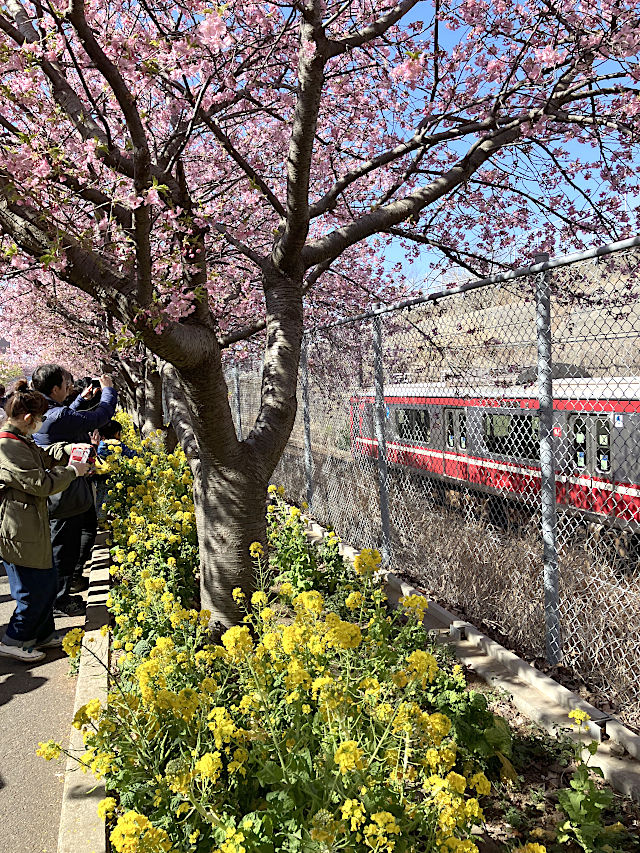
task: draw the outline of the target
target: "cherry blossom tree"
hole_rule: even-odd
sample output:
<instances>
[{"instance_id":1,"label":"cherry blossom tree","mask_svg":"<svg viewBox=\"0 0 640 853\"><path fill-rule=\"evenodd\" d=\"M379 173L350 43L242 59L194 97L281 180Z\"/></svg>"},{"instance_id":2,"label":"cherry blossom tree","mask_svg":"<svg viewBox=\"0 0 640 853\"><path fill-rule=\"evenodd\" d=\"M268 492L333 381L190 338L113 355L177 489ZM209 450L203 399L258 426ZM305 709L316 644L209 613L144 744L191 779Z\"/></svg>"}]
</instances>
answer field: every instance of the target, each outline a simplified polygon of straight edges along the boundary
<instances>
[{"instance_id":1,"label":"cherry blossom tree","mask_svg":"<svg viewBox=\"0 0 640 853\"><path fill-rule=\"evenodd\" d=\"M165 429L162 405L162 382L156 358L125 327L118 323L90 296L64 283L44 282L42 271L26 279L21 270L13 270L4 280L2 309L0 313L0 334L12 343L5 355L8 364L13 364L18 376L31 373L36 366L45 362L62 364L77 378L89 375L112 374L120 391L120 403L133 418L134 422L145 436L158 429Z\"/></svg>"},{"instance_id":2,"label":"cherry blossom tree","mask_svg":"<svg viewBox=\"0 0 640 853\"><path fill-rule=\"evenodd\" d=\"M629 0L421 0L232 0L217 8L192 0L0 0L0 225L6 274L39 281L52 293L62 284L81 292L158 359L183 444L192 449L201 558L201 600L226 625L237 617L230 590L250 584L249 543L264 539L265 488L289 437L296 413L296 381L303 325L358 308L364 298L392 286L382 262L388 241L401 241L410 255L427 245L433 257L481 273L521 234L538 250L582 245L631 232L635 223L624 198L637 184L632 158L638 132L638 4ZM256 339L264 350L260 411L246 440L236 438L223 373L225 353L241 353Z\"/></svg>"}]
</instances>

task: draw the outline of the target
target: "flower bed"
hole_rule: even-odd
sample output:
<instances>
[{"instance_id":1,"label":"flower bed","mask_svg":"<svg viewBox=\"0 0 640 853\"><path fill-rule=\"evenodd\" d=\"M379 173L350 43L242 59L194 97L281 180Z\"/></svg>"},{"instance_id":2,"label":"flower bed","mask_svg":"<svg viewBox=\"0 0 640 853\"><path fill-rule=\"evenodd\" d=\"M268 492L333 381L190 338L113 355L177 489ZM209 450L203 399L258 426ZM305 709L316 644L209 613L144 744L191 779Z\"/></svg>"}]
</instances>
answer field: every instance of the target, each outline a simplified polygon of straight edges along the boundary
<instances>
[{"instance_id":1,"label":"flower bed","mask_svg":"<svg viewBox=\"0 0 640 853\"><path fill-rule=\"evenodd\" d=\"M470 853L478 850L473 834L483 822L483 804L491 803L493 783L514 777L509 726L489 711L484 695L466 689L464 673L440 648L432 647L421 626L427 600L416 595L402 601L402 610L391 612L376 577L380 555L364 550L352 566L339 557L337 536L329 536L317 550L307 544L301 511L288 509L273 486L268 514L269 570L258 542L250 548L256 564L257 590L234 593L247 612L243 623L226 631L219 646L210 642L208 612L195 610L197 551L190 474L182 452L166 455L158 438L139 444L127 421L124 440L140 454L134 459L115 457L109 465L109 502L116 517L112 524L113 589L110 596L115 664L106 708L95 699L77 712L73 725L83 729L86 751L79 761L105 780L110 795L101 804L101 815L109 822L111 846L118 853L182 853L253 853L347 851ZM523 853L544 853L545 848L534 841L505 848ZM41 745L43 757L55 757L58 744Z\"/></svg>"}]
</instances>

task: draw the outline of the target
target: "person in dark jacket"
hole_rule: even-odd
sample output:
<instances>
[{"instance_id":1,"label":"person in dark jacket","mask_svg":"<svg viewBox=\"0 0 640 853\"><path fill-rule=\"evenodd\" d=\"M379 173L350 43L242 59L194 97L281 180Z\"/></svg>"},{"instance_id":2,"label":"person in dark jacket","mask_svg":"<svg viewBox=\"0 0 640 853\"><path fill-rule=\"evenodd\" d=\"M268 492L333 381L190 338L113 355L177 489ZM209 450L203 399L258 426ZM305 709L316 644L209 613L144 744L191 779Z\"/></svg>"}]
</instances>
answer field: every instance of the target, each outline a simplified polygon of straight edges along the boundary
<instances>
[{"instance_id":1,"label":"person in dark jacket","mask_svg":"<svg viewBox=\"0 0 640 853\"><path fill-rule=\"evenodd\" d=\"M61 443L52 444L46 451L37 446L31 436L39 428L48 406L47 400L38 392L28 389L26 380L19 380L6 402L7 419L0 428L0 554L5 566L16 607L0 644L0 654L29 664L45 657L42 648L61 646L61 638L55 634L53 610L57 587L48 519L47 498L66 489L76 478L88 472L89 464L80 462L66 464L72 445Z\"/></svg>"},{"instance_id":2,"label":"person in dark jacket","mask_svg":"<svg viewBox=\"0 0 640 853\"><path fill-rule=\"evenodd\" d=\"M49 405L42 427L34 436L35 443L45 448L57 442L90 444L90 433L109 422L115 412L117 396L110 376L104 375L100 378L101 392L99 405L90 410L80 412L82 393L69 407L63 404L73 387L72 376L59 365L47 364L38 367L32 375L32 386L47 398ZM56 615L77 615L84 612L85 606L81 598L71 596L72 591L80 591L89 585L82 575L82 570L91 553L97 530L97 519L93 496L89 494L90 499L81 511L66 517L63 497L57 506L49 507L54 516L50 521L54 563L58 573L58 592L55 609Z\"/></svg>"}]
</instances>

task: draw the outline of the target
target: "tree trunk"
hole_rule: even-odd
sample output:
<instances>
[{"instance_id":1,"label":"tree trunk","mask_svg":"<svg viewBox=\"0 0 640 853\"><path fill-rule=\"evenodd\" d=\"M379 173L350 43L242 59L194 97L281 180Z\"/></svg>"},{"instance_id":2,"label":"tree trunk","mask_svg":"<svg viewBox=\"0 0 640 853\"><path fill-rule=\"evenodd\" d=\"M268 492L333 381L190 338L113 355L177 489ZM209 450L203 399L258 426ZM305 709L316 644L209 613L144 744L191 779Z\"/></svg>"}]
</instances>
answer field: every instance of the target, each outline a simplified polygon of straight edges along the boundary
<instances>
[{"instance_id":1,"label":"tree trunk","mask_svg":"<svg viewBox=\"0 0 640 853\"><path fill-rule=\"evenodd\" d=\"M143 437L147 437L152 432L163 429L162 394L162 379L156 367L154 358L150 356L146 361L144 373L144 388L143 405L144 405L141 429Z\"/></svg>"},{"instance_id":2,"label":"tree trunk","mask_svg":"<svg viewBox=\"0 0 640 853\"><path fill-rule=\"evenodd\" d=\"M194 500L200 559L200 595L202 608L211 610L211 625L217 632L241 620L242 614L232 597L233 590L239 586L249 596L254 582L249 547L252 542L259 541L266 547L266 481L247 462L248 454L236 436L221 364L218 359L216 364L209 363L208 370L178 371L185 409L189 413L190 429L182 420L182 430L178 432L182 446L190 460L194 476ZM197 466L193 458L194 442L198 453Z\"/></svg>"},{"instance_id":3,"label":"tree trunk","mask_svg":"<svg viewBox=\"0 0 640 853\"><path fill-rule=\"evenodd\" d=\"M143 378L137 385L135 389L134 400L134 422L137 428L142 432L142 427L144 419L145 401L145 384Z\"/></svg>"},{"instance_id":4,"label":"tree trunk","mask_svg":"<svg viewBox=\"0 0 640 853\"><path fill-rule=\"evenodd\" d=\"M171 453L175 450L179 443L178 437L175 428L171 422L165 430L165 448L167 453Z\"/></svg>"},{"instance_id":5,"label":"tree trunk","mask_svg":"<svg viewBox=\"0 0 640 853\"><path fill-rule=\"evenodd\" d=\"M266 484L252 473L234 468L223 467L209 459L203 462L201 457L200 476L194 480L194 502L199 543L201 580L200 585L201 608L211 611L211 624L217 632L240 621L244 614L233 600L232 591L239 586L249 598L255 584L254 569L249 552L250 545L257 541L266 546Z\"/></svg>"},{"instance_id":6,"label":"tree trunk","mask_svg":"<svg viewBox=\"0 0 640 853\"><path fill-rule=\"evenodd\" d=\"M254 587L254 566L248 548L256 540L266 548L266 500L268 483L288 440L296 415L297 375L302 335L302 282L283 275L271 267L263 274L267 312L267 331L260 411L253 428L244 442L237 439L219 350L209 355L207 362L194 369L163 368L166 390L172 390L172 420L187 456L196 443L200 469L192 463L194 474L194 499L200 554L200 582L201 606L211 611L211 622L217 629L237 623L242 615L232 597L233 588L240 587L248 596Z\"/></svg>"}]
</instances>

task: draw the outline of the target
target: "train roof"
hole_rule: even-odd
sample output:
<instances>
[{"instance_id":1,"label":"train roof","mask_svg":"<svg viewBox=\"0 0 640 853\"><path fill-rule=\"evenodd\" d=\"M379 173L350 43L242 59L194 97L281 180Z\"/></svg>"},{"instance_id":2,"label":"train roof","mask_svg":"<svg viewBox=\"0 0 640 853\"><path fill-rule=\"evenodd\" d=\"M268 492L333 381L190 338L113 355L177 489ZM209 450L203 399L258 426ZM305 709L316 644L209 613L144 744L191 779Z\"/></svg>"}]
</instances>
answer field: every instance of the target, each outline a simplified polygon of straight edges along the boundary
<instances>
[{"instance_id":1,"label":"train roof","mask_svg":"<svg viewBox=\"0 0 640 853\"><path fill-rule=\"evenodd\" d=\"M384 398L402 397L472 398L501 399L536 399L538 395L537 384L520 385L480 384L445 382L428 382L407 384L384 384ZM619 400L640 400L640 377L626 377L613 376L596 378L558 379L553 381L553 399L596 399ZM375 397L375 388L365 388L351 396Z\"/></svg>"}]
</instances>

